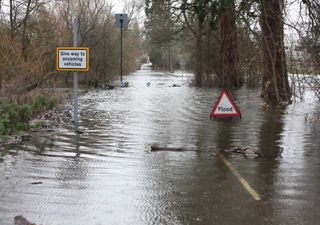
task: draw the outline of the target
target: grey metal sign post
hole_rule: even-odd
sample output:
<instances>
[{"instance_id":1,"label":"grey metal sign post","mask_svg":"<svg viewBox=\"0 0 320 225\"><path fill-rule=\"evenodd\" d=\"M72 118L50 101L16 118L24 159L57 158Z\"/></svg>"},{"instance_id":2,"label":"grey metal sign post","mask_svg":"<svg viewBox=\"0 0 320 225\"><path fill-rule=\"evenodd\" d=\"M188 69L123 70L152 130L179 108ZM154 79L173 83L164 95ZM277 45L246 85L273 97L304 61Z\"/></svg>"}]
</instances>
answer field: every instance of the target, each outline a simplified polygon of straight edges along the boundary
<instances>
[{"instance_id":1,"label":"grey metal sign post","mask_svg":"<svg viewBox=\"0 0 320 225\"><path fill-rule=\"evenodd\" d=\"M56 71L73 71L73 96L74 118L74 128L77 133L79 130L78 107L78 72L89 72L89 47L77 47L78 43L78 22L76 17L74 15L72 23L73 28L72 32L73 38L73 47L56 47Z\"/></svg>"},{"instance_id":2,"label":"grey metal sign post","mask_svg":"<svg viewBox=\"0 0 320 225\"><path fill-rule=\"evenodd\" d=\"M123 73L122 68L122 48L123 50L122 38L123 28L127 28L128 26L128 18L127 14L115 14L115 24L117 28L120 28L120 85L122 85L122 77Z\"/></svg>"},{"instance_id":3,"label":"grey metal sign post","mask_svg":"<svg viewBox=\"0 0 320 225\"><path fill-rule=\"evenodd\" d=\"M79 129L78 114L78 71L75 71L74 74L73 84L74 88L73 96L74 114L74 121L75 129L76 133ZM76 17L73 17L73 47L77 47L78 41L78 22Z\"/></svg>"},{"instance_id":4,"label":"grey metal sign post","mask_svg":"<svg viewBox=\"0 0 320 225\"><path fill-rule=\"evenodd\" d=\"M73 111L74 127L75 131L78 131L79 129L78 109L78 71L74 71L73 76ZM78 21L77 17L73 17L73 47L77 47L78 45Z\"/></svg>"}]
</instances>

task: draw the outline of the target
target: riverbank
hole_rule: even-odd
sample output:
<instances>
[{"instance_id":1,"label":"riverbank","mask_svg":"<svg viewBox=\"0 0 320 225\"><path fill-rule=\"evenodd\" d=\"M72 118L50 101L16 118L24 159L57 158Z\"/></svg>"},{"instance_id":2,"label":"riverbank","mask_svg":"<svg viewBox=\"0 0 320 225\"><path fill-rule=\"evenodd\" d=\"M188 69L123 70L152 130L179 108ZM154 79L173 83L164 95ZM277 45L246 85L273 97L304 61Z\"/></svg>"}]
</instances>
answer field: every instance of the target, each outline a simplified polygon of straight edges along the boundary
<instances>
[{"instance_id":1,"label":"riverbank","mask_svg":"<svg viewBox=\"0 0 320 225\"><path fill-rule=\"evenodd\" d=\"M17 144L23 141L27 141L37 132L49 132L73 121L72 111L72 107L69 103L71 98L72 89L58 89L53 92L45 94L44 96L45 90L40 90L30 102L23 102L20 104L9 101L5 99L0 99L0 149L6 145Z\"/></svg>"},{"instance_id":2,"label":"riverbank","mask_svg":"<svg viewBox=\"0 0 320 225\"><path fill-rule=\"evenodd\" d=\"M0 136L0 148L12 144L17 144L21 142L30 140L37 132L50 132L63 126L67 124L71 124L73 122L72 107L71 105L60 105L54 109L40 114L35 117L29 121L29 125L28 129L22 131L18 131L12 134Z\"/></svg>"}]
</instances>

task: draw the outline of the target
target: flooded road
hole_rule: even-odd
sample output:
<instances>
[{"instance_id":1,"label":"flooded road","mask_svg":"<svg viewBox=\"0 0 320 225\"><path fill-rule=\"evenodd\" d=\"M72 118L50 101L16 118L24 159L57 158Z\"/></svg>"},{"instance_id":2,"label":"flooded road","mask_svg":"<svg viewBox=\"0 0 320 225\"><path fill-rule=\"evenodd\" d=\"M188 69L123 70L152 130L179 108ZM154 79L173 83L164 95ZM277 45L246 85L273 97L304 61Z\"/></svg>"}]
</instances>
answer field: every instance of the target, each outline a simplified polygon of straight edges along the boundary
<instances>
[{"instance_id":1,"label":"flooded road","mask_svg":"<svg viewBox=\"0 0 320 225\"><path fill-rule=\"evenodd\" d=\"M305 102L291 105L282 112L263 112L257 90L243 89L231 94L242 114L241 120L237 118L230 120L209 120L209 114L221 90L214 88L199 88L189 85L190 81L188 77L177 77L150 71L138 71L133 75L124 78L131 84L128 88L118 88L107 91L91 91L79 97L80 128L84 133L79 135L72 132L72 127L45 134L37 140L29 143L7 147L0 159L0 225L12 225L14 215L22 214L34 223L46 225L153 225L164 224L169 225L248 224L297 224L302 225L319 224L318 217L320 210L320 125L319 117L320 104L307 97ZM256 158L250 155L223 153L222 150L237 146L253 145L264 154L266 158ZM228 168L222 159L221 153L234 169L259 195L262 200L256 201L239 181L238 177ZM150 147L154 142L164 146L184 147L190 151L183 152L150 152ZM182 87L171 87L174 83ZM276 156L282 151L282 158Z\"/></svg>"}]
</instances>

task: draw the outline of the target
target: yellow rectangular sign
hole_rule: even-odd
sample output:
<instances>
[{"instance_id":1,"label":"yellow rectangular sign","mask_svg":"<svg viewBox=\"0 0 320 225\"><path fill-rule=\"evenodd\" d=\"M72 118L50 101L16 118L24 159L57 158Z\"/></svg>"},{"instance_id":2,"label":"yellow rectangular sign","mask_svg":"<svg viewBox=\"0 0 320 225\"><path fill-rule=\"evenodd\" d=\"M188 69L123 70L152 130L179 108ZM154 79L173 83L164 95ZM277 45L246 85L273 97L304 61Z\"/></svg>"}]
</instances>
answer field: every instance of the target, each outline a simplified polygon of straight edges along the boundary
<instances>
[{"instance_id":1,"label":"yellow rectangular sign","mask_svg":"<svg viewBox=\"0 0 320 225\"><path fill-rule=\"evenodd\" d=\"M57 48L56 49L56 69L59 71L80 71L85 72L89 71L89 48L85 47L59 47Z\"/></svg>"}]
</instances>

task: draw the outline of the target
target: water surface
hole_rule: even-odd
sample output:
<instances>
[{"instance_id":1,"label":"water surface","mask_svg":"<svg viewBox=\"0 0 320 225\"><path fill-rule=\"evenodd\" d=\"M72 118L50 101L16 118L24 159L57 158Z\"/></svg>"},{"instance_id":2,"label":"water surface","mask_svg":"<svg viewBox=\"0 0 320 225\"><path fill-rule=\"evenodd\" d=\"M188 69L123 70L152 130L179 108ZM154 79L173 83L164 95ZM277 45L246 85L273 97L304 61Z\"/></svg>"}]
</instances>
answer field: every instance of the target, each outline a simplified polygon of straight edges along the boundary
<instances>
[{"instance_id":1,"label":"water surface","mask_svg":"<svg viewBox=\"0 0 320 225\"><path fill-rule=\"evenodd\" d=\"M283 111L267 112L263 111L259 97L259 91L254 89L243 89L230 93L242 114L242 119L236 118L232 120L210 120L209 115L220 91L216 88L198 88L190 85L190 78L174 76L143 70L125 78L131 85L127 88L118 88L111 90L90 91L80 97L80 129L85 133L80 135L73 132L71 127L66 127L52 133L44 133L30 143L6 147L0 159L0 225L13 225L13 217L21 213L34 223L46 225L77 225L81 224L104 225L108 224L121 225L132 224L136 225L165 224L171 225L216 224L317 224L320 203L320 138L319 103L314 101L311 94L307 94L305 102L292 104ZM253 155L223 154L233 166L261 196L261 201L255 201L220 159L219 152L232 147L250 145L260 150L267 157L258 159ZM150 146L153 142L165 146L184 147L191 151L179 152L150 152ZM276 156L283 149L282 158ZM33 186L31 182L43 182ZM175 83L182 87L171 87ZM308 113L307 121L304 117Z\"/></svg>"}]
</instances>

